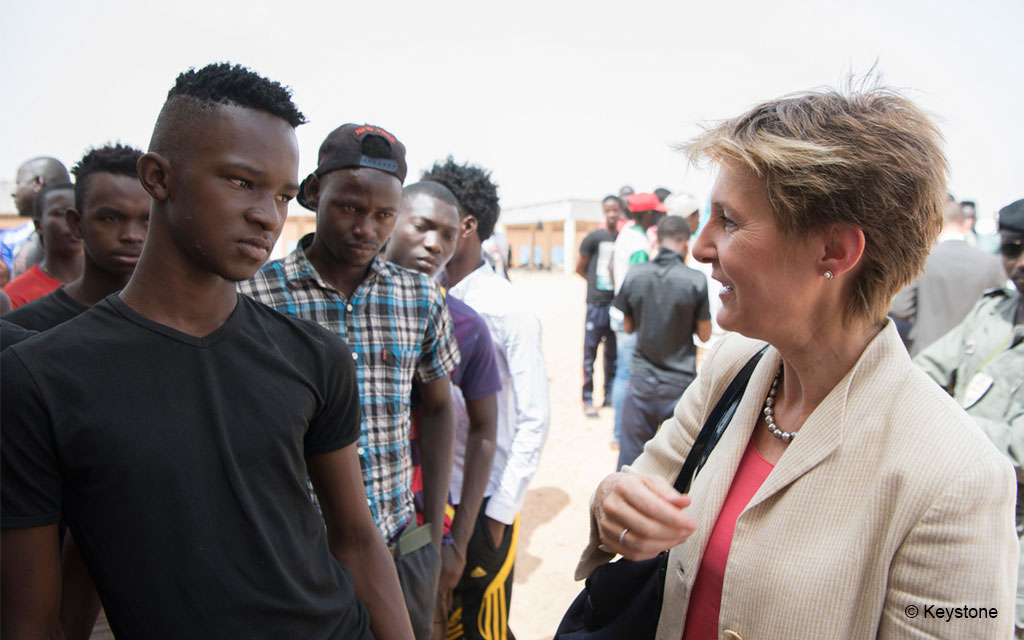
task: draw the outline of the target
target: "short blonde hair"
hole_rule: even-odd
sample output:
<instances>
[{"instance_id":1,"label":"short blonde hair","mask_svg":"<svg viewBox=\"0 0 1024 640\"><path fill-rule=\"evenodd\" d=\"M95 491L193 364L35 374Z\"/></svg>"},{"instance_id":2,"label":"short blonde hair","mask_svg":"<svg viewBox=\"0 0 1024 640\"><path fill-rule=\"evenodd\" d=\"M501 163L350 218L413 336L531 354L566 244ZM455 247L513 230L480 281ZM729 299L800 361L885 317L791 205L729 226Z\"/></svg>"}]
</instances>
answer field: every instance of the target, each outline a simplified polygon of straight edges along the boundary
<instances>
[{"instance_id":1,"label":"short blonde hair","mask_svg":"<svg viewBox=\"0 0 1024 640\"><path fill-rule=\"evenodd\" d=\"M942 137L935 125L914 103L891 89L876 87L843 92L831 89L795 94L761 104L741 116L720 123L680 148L694 162L706 158L716 163L736 162L751 169L764 183L777 226L783 234L793 239L835 223L853 224L863 230L866 244L851 299L847 302L846 316L882 321L896 292L917 277L942 226L942 211L946 198L947 161L941 148Z\"/></svg>"}]
</instances>

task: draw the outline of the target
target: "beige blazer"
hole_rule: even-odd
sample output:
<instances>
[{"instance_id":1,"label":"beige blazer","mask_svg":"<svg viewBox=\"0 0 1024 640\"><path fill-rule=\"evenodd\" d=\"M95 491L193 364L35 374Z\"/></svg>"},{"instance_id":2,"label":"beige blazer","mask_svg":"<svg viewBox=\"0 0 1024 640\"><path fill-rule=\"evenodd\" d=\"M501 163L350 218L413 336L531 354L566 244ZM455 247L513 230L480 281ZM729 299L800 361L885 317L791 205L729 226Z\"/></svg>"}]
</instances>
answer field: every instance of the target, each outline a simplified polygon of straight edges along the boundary
<instances>
[{"instance_id":1,"label":"beige blazer","mask_svg":"<svg viewBox=\"0 0 1024 640\"><path fill-rule=\"evenodd\" d=\"M1012 466L945 392L913 366L890 321L851 369L808 418L796 438L738 518L725 573L719 621L719 637L748 640L896 638L1011 638L1013 626L1018 549L1014 523L1016 484ZM777 351L769 349L755 370L734 419L691 488L691 514L698 526L688 541L671 550L658 638L679 640L701 556L781 359ZM669 418L629 471L661 475L672 482L706 417L736 373L761 344L734 334L720 340ZM589 544L577 569L578 580L611 557L601 550L593 521Z\"/></svg>"}]
</instances>

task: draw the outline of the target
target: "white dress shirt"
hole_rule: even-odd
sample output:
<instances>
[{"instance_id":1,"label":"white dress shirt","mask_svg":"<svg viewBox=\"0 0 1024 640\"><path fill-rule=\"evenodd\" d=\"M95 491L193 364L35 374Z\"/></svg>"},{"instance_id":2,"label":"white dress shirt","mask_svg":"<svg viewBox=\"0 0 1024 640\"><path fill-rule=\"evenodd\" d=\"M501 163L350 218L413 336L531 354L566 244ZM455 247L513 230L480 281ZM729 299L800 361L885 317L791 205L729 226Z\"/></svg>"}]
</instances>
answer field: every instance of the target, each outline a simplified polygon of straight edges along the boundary
<instances>
[{"instance_id":1,"label":"white dress shirt","mask_svg":"<svg viewBox=\"0 0 1024 640\"><path fill-rule=\"evenodd\" d=\"M458 283L448 289L448 293L469 305L486 321L491 334L503 389L497 395L497 433L494 460L485 495L490 498L485 513L489 518L511 525L521 509L529 483L537 468L550 423L549 392L545 365L541 345L541 326L524 299L508 281L498 275L485 263ZM456 464L451 483L452 496L461 496L462 478L461 467ZM456 429L456 459L462 459L465 451L465 430Z\"/></svg>"}]
</instances>

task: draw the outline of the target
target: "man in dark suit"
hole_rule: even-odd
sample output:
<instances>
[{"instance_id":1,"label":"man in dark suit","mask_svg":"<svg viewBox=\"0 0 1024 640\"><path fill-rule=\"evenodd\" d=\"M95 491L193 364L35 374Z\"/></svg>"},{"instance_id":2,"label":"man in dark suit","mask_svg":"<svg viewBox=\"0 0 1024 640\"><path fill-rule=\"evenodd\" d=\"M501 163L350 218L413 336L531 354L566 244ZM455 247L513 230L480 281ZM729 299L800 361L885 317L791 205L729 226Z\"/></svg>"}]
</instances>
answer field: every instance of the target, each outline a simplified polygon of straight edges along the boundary
<instances>
[{"instance_id":1,"label":"man in dark suit","mask_svg":"<svg viewBox=\"0 0 1024 640\"><path fill-rule=\"evenodd\" d=\"M951 198L943 212L944 226L938 242L932 249L921 277L898 293L893 301L890 313L897 321L910 322L910 327L906 342L911 355L914 356L960 323L986 290L1002 287L1007 279L999 258L968 245L966 238L969 222L965 218L961 206Z\"/></svg>"}]
</instances>

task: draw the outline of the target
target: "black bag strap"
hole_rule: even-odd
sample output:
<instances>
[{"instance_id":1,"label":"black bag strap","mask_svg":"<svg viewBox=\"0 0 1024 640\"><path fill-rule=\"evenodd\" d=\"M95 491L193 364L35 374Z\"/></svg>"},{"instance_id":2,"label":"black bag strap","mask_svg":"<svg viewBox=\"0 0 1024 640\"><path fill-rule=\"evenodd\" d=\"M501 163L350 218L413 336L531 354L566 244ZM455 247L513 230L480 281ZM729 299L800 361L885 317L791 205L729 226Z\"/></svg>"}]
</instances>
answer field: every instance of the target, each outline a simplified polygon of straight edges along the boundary
<instances>
[{"instance_id":1,"label":"black bag strap","mask_svg":"<svg viewBox=\"0 0 1024 640\"><path fill-rule=\"evenodd\" d=\"M754 369L756 365L767 349L767 344L748 361L731 382L708 417L689 452L674 485L675 489L681 493L686 493L689 489L692 480L704 465L734 415Z\"/></svg>"}]
</instances>

